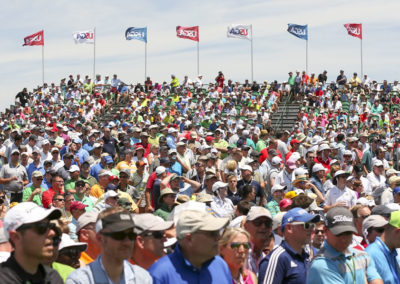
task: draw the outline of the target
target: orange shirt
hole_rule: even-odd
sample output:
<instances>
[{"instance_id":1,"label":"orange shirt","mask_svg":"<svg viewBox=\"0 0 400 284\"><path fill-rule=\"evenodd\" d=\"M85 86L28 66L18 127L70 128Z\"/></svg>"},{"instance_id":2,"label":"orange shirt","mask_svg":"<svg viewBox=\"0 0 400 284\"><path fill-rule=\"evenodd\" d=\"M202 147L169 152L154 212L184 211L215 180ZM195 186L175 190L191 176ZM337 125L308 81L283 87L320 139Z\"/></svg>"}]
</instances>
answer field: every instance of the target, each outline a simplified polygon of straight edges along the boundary
<instances>
[{"instance_id":1,"label":"orange shirt","mask_svg":"<svg viewBox=\"0 0 400 284\"><path fill-rule=\"evenodd\" d=\"M99 198L103 195L105 191L104 186L103 188L100 184L96 184L92 186L90 191L90 195L98 199Z\"/></svg>"},{"instance_id":2,"label":"orange shirt","mask_svg":"<svg viewBox=\"0 0 400 284\"><path fill-rule=\"evenodd\" d=\"M82 251L81 256L79 260L81 264L81 267L87 265L93 261L95 259L92 259L89 255L84 252L83 253Z\"/></svg>"}]
</instances>

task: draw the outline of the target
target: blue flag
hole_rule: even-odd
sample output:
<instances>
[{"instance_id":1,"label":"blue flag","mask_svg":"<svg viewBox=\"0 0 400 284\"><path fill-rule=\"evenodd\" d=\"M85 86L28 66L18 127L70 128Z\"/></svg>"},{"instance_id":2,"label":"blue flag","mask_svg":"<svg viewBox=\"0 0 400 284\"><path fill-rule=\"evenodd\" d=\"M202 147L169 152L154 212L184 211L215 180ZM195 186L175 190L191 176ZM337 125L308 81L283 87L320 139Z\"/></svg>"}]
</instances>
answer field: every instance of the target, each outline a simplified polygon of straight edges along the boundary
<instances>
[{"instance_id":1,"label":"blue flag","mask_svg":"<svg viewBox=\"0 0 400 284\"><path fill-rule=\"evenodd\" d=\"M147 27L141 28L139 28L131 27L127 29L125 33L125 36L127 40L131 40L134 39L142 41L146 43L147 43Z\"/></svg>"},{"instance_id":2,"label":"blue flag","mask_svg":"<svg viewBox=\"0 0 400 284\"><path fill-rule=\"evenodd\" d=\"M288 28L287 31L297 37L306 40L308 40L308 25L304 25L288 24Z\"/></svg>"}]
</instances>

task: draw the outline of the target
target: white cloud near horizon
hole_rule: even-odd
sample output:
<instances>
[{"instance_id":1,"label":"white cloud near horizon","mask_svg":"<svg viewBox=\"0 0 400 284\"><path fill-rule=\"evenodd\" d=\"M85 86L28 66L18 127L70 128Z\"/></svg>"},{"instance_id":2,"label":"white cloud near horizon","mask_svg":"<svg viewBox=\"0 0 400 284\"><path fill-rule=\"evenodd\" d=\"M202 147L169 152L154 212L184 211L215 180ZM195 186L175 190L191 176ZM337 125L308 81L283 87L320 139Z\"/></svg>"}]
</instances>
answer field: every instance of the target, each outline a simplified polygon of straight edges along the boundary
<instances>
[{"instance_id":1,"label":"white cloud near horizon","mask_svg":"<svg viewBox=\"0 0 400 284\"><path fill-rule=\"evenodd\" d=\"M354 71L360 72L360 40L347 35L343 24L349 22L363 22L363 37L364 73L377 80L387 79L393 81L398 75L397 69L400 59L397 55L400 46L398 14L400 2L394 0L382 1L314 1L310 0L300 1L293 0L247 1L227 0L213 1L207 0L184 1L180 0L154 1L121 0L117 1L91 0L85 1L67 0L49 1L44 0L32 1L23 0L6 3L0 13L2 21L0 55L1 111L13 102L15 94L24 87L31 89L41 83L41 47L22 47L24 37L40 30L45 29L45 81L58 83L60 79L70 74L92 75L93 46L85 44L75 45L72 38L72 32L96 27L96 73L109 74L117 73L126 82L144 81L144 43L139 41L126 41L123 34L128 26L148 26L148 74L155 81L169 81L171 72L181 79L186 74L193 78L196 74L196 42L177 38L175 32L175 26L200 26L200 72L205 75L205 81L212 81L220 69L227 77L241 81L250 77L250 41L226 38L227 25L234 23L252 24L254 39L254 80L287 80L287 71L305 68L305 41L288 34L286 30L288 23L309 24L309 71L317 74L327 69L330 81L336 78L339 69L344 69L349 76Z\"/></svg>"}]
</instances>

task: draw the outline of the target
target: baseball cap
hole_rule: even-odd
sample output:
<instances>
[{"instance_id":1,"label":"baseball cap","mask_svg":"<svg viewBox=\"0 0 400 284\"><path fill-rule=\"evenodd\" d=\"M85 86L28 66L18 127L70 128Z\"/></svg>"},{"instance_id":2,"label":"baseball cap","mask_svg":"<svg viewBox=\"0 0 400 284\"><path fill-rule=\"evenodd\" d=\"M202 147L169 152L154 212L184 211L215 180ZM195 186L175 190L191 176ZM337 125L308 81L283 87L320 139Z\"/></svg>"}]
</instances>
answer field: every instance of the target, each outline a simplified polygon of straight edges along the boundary
<instances>
[{"instance_id":1,"label":"baseball cap","mask_svg":"<svg viewBox=\"0 0 400 284\"><path fill-rule=\"evenodd\" d=\"M108 175L109 176L113 175L112 174L110 171L103 169L99 171L98 176L99 177Z\"/></svg>"},{"instance_id":2,"label":"baseball cap","mask_svg":"<svg viewBox=\"0 0 400 284\"><path fill-rule=\"evenodd\" d=\"M282 208L286 208L290 207L293 203L292 199L286 198L282 199L279 203L279 206Z\"/></svg>"},{"instance_id":3,"label":"baseball cap","mask_svg":"<svg viewBox=\"0 0 400 284\"><path fill-rule=\"evenodd\" d=\"M278 156L274 156L276 157L273 157L271 162L273 166L274 164L275 166L280 164L282 161L282 159Z\"/></svg>"},{"instance_id":4,"label":"baseball cap","mask_svg":"<svg viewBox=\"0 0 400 284\"><path fill-rule=\"evenodd\" d=\"M133 216L133 219L135 224L134 231L136 234L140 234L144 232L160 231L164 231L171 228L174 224L173 221L165 221L161 218L151 213L144 213L142 214L137 214Z\"/></svg>"},{"instance_id":5,"label":"baseball cap","mask_svg":"<svg viewBox=\"0 0 400 284\"><path fill-rule=\"evenodd\" d=\"M166 168L162 166L158 166L155 171L157 176L158 175L159 175L165 172L166 170Z\"/></svg>"},{"instance_id":6,"label":"baseball cap","mask_svg":"<svg viewBox=\"0 0 400 284\"><path fill-rule=\"evenodd\" d=\"M115 197L119 195L116 191L112 190L108 190L104 195L104 200L106 200L106 199L111 197Z\"/></svg>"},{"instance_id":7,"label":"baseball cap","mask_svg":"<svg viewBox=\"0 0 400 284\"><path fill-rule=\"evenodd\" d=\"M14 206L8 210L4 218L3 224L5 237L9 238L9 232L16 230L23 225L37 222L46 219L52 220L60 218L62 214L59 208L45 209L32 202L23 202Z\"/></svg>"},{"instance_id":8,"label":"baseball cap","mask_svg":"<svg viewBox=\"0 0 400 284\"><path fill-rule=\"evenodd\" d=\"M381 215L381 216L389 218L392 212L394 211L390 209L390 208L385 205L376 205L371 211L371 215Z\"/></svg>"},{"instance_id":9,"label":"baseball cap","mask_svg":"<svg viewBox=\"0 0 400 284\"><path fill-rule=\"evenodd\" d=\"M89 224L92 223L96 223L98 215L98 212L94 211L90 212L86 212L84 213L78 218L77 223L76 232L78 232L83 228Z\"/></svg>"},{"instance_id":10,"label":"baseball cap","mask_svg":"<svg viewBox=\"0 0 400 284\"><path fill-rule=\"evenodd\" d=\"M292 145L296 143L296 144L300 144L301 142L301 141L297 139L293 139L290 141L290 145Z\"/></svg>"},{"instance_id":11,"label":"baseball cap","mask_svg":"<svg viewBox=\"0 0 400 284\"><path fill-rule=\"evenodd\" d=\"M71 237L67 234L63 233L61 237L61 242L58 249L60 251L65 248L75 248L82 252L86 250L88 246L88 244L84 242L76 242L70 238Z\"/></svg>"},{"instance_id":12,"label":"baseball cap","mask_svg":"<svg viewBox=\"0 0 400 284\"><path fill-rule=\"evenodd\" d=\"M368 229L373 227L375 228L379 228L384 226L388 224L389 222L383 217L379 215L373 215L369 216L363 221L362 226L362 231L365 235L366 234Z\"/></svg>"},{"instance_id":13,"label":"baseball cap","mask_svg":"<svg viewBox=\"0 0 400 284\"><path fill-rule=\"evenodd\" d=\"M397 194L400 193L400 186L396 186L393 190L393 194Z\"/></svg>"},{"instance_id":14,"label":"baseball cap","mask_svg":"<svg viewBox=\"0 0 400 284\"><path fill-rule=\"evenodd\" d=\"M283 191L286 187L286 186L276 183L276 185L275 183L271 189L271 194L272 194L276 191L281 190Z\"/></svg>"},{"instance_id":15,"label":"baseball cap","mask_svg":"<svg viewBox=\"0 0 400 284\"><path fill-rule=\"evenodd\" d=\"M246 221L252 221L260 217L266 217L272 220L272 218L271 214L269 210L263 207L259 206L252 206L249 211L246 218Z\"/></svg>"},{"instance_id":16,"label":"baseball cap","mask_svg":"<svg viewBox=\"0 0 400 284\"><path fill-rule=\"evenodd\" d=\"M334 235L338 235L345 232L350 232L357 233L357 231L354 224L353 216L350 210L344 207L334 207L329 210L326 215L325 221L325 225Z\"/></svg>"},{"instance_id":17,"label":"baseball cap","mask_svg":"<svg viewBox=\"0 0 400 284\"><path fill-rule=\"evenodd\" d=\"M297 168L296 165L296 164L293 160L289 159L286 161L286 165L288 168L293 170Z\"/></svg>"},{"instance_id":18,"label":"baseball cap","mask_svg":"<svg viewBox=\"0 0 400 284\"><path fill-rule=\"evenodd\" d=\"M79 201L72 201L70 206L70 210L72 213L72 210L83 210L88 206Z\"/></svg>"},{"instance_id":19,"label":"baseball cap","mask_svg":"<svg viewBox=\"0 0 400 284\"><path fill-rule=\"evenodd\" d=\"M71 165L70 169L67 171L71 172L80 171L80 170L79 166L75 165Z\"/></svg>"},{"instance_id":20,"label":"baseball cap","mask_svg":"<svg viewBox=\"0 0 400 284\"><path fill-rule=\"evenodd\" d=\"M113 158L109 155L108 155L104 157L104 160L106 164L110 164L113 163Z\"/></svg>"},{"instance_id":21,"label":"baseball cap","mask_svg":"<svg viewBox=\"0 0 400 284\"><path fill-rule=\"evenodd\" d=\"M317 163L313 166L312 171L314 173L320 171L326 171L326 168L319 163Z\"/></svg>"},{"instance_id":22,"label":"baseball cap","mask_svg":"<svg viewBox=\"0 0 400 284\"><path fill-rule=\"evenodd\" d=\"M206 212L196 211L192 210L188 210L180 213L176 228L176 234L178 239L184 238L186 234L190 234L199 231L217 231L224 227L228 224L229 220L228 218L217 218Z\"/></svg>"},{"instance_id":23,"label":"baseball cap","mask_svg":"<svg viewBox=\"0 0 400 284\"><path fill-rule=\"evenodd\" d=\"M252 172L253 172L253 171L252 167L248 165L245 165L243 166L239 169L244 170L248 170Z\"/></svg>"},{"instance_id":24,"label":"baseball cap","mask_svg":"<svg viewBox=\"0 0 400 284\"><path fill-rule=\"evenodd\" d=\"M118 206L122 207L124 209L129 211L131 209L132 203L127 197L120 197L117 202Z\"/></svg>"},{"instance_id":25,"label":"baseball cap","mask_svg":"<svg viewBox=\"0 0 400 284\"><path fill-rule=\"evenodd\" d=\"M43 177L43 176L42 172L38 171L34 171L32 174L32 178Z\"/></svg>"},{"instance_id":26,"label":"baseball cap","mask_svg":"<svg viewBox=\"0 0 400 284\"><path fill-rule=\"evenodd\" d=\"M307 211L299 207L298 207L291 209L283 216L281 228L282 232L283 232L286 225L286 224L294 222L306 222L304 223L310 222L315 223L319 221L320 219L320 215L316 215L308 213Z\"/></svg>"},{"instance_id":27,"label":"baseball cap","mask_svg":"<svg viewBox=\"0 0 400 284\"><path fill-rule=\"evenodd\" d=\"M225 182L217 181L219 182L215 182L212 187L212 191L215 193L216 192L221 188L227 187L228 185L228 183L223 183Z\"/></svg>"},{"instance_id":28,"label":"baseball cap","mask_svg":"<svg viewBox=\"0 0 400 284\"><path fill-rule=\"evenodd\" d=\"M391 213L390 216L389 224L394 227L399 228L400 228L400 211L395 211Z\"/></svg>"},{"instance_id":29,"label":"baseball cap","mask_svg":"<svg viewBox=\"0 0 400 284\"><path fill-rule=\"evenodd\" d=\"M129 213L125 212L118 212L120 213L115 213L107 216L101 219L96 222L96 233L97 233L104 229L109 229L111 233L112 232L120 232L129 229L133 229L135 225L131 215Z\"/></svg>"},{"instance_id":30,"label":"baseball cap","mask_svg":"<svg viewBox=\"0 0 400 284\"><path fill-rule=\"evenodd\" d=\"M383 162L381 160L377 159L375 161L374 159L373 166L378 166L376 167L383 166Z\"/></svg>"},{"instance_id":31,"label":"baseball cap","mask_svg":"<svg viewBox=\"0 0 400 284\"><path fill-rule=\"evenodd\" d=\"M213 196L209 194L208 194L204 191L203 191L198 194L197 193L196 200L198 202L203 202L201 203L212 202L213 200Z\"/></svg>"}]
</instances>

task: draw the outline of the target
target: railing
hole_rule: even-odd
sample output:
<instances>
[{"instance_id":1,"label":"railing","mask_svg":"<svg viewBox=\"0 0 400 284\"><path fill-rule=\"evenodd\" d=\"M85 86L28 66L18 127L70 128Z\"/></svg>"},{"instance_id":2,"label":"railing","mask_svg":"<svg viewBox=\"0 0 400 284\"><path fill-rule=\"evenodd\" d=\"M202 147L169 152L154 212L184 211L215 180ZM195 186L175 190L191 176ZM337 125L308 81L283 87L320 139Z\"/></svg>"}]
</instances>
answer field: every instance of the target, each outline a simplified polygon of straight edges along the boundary
<instances>
[{"instance_id":1,"label":"railing","mask_svg":"<svg viewBox=\"0 0 400 284\"><path fill-rule=\"evenodd\" d=\"M292 93L290 91L289 93L286 97L286 99L283 105L280 106L281 109L282 107L282 111L280 113L279 119L275 125L274 130L275 134L281 127L283 122L283 118L287 116L288 110L288 105L291 101L292 97Z\"/></svg>"}]
</instances>

